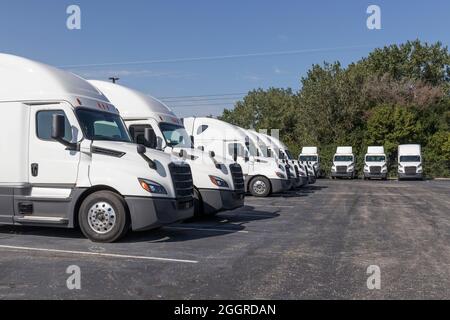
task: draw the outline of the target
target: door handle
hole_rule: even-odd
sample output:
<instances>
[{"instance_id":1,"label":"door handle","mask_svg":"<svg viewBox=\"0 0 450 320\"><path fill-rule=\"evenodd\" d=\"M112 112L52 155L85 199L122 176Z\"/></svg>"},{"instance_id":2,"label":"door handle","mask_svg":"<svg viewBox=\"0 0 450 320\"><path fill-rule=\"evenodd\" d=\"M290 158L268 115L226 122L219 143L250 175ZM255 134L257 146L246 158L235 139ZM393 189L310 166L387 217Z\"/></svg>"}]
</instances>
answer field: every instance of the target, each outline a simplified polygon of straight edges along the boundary
<instances>
[{"instance_id":1,"label":"door handle","mask_svg":"<svg viewBox=\"0 0 450 320\"><path fill-rule=\"evenodd\" d=\"M33 163L32 165L31 163L31 173L33 177L37 177L38 175L39 169L39 165L37 163Z\"/></svg>"}]
</instances>

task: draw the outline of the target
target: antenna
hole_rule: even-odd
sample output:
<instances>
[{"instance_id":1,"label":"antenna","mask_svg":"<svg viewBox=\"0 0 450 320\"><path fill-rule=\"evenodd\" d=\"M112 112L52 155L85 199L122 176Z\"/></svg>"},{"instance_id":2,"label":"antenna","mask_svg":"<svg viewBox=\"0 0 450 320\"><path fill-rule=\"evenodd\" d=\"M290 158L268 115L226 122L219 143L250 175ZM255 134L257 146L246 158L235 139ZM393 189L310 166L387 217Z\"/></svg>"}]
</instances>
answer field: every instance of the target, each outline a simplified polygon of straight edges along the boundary
<instances>
[{"instance_id":1,"label":"antenna","mask_svg":"<svg viewBox=\"0 0 450 320\"><path fill-rule=\"evenodd\" d=\"M118 77L111 77L108 79L112 81L111 82L115 84L116 82L120 80L120 78Z\"/></svg>"}]
</instances>

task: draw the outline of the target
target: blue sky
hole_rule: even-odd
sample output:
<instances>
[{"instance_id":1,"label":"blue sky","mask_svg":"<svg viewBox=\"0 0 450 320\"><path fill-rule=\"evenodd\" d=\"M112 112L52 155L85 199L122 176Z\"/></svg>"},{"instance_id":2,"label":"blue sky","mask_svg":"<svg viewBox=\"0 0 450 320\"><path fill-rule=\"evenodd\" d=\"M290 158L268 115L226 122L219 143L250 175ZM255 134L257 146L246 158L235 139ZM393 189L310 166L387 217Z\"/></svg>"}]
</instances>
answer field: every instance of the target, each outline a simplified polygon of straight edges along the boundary
<instances>
[{"instance_id":1,"label":"blue sky","mask_svg":"<svg viewBox=\"0 0 450 320\"><path fill-rule=\"evenodd\" d=\"M212 0L168 1L130 0L126 1L86 0L77 1L53 0L0 0L0 51L24 56L58 66L103 64L101 66L66 68L87 78L104 79L118 74L121 83L157 97L197 96L231 94L225 98L219 97L177 99L168 102L179 116L220 114L224 107L232 108L234 96L259 87L290 87L297 91L300 81L312 64L338 60L345 64L359 59L376 47L418 38L427 42L441 41L446 45L450 44L450 2L445 0L425 1L370 1L358 0L336 1L316 1ZM70 31L66 28L66 8L72 4L80 5L82 12L82 30ZM179 59L287 51L307 50L297 54L186 61L172 61ZM368 30L366 26L366 9L371 4L380 5L382 12L382 30ZM125 62L171 60L159 63L119 64ZM311 49L329 49L307 52Z\"/></svg>"}]
</instances>

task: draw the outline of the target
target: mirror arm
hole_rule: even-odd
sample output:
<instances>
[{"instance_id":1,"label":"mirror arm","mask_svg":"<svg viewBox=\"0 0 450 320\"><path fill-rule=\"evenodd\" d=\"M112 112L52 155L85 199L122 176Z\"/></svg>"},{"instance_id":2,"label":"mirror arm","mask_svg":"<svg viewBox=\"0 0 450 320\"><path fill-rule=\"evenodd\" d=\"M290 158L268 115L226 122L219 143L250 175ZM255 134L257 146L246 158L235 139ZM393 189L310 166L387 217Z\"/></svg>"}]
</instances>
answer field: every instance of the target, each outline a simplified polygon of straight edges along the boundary
<instances>
[{"instance_id":1,"label":"mirror arm","mask_svg":"<svg viewBox=\"0 0 450 320\"><path fill-rule=\"evenodd\" d=\"M147 156L145 153L146 152L146 148L144 146L140 145L137 147L137 151L140 156L146 161L151 169L156 170L157 168L156 163L148 157Z\"/></svg>"},{"instance_id":2,"label":"mirror arm","mask_svg":"<svg viewBox=\"0 0 450 320\"><path fill-rule=\"evenodd\" d=\"M80 144L78 143L74 143L64 140L66 139L58 138L54 138L54 140L60 143L66 147L66 150L73 151L80 151Z\"/></svg>"}]
</instances>

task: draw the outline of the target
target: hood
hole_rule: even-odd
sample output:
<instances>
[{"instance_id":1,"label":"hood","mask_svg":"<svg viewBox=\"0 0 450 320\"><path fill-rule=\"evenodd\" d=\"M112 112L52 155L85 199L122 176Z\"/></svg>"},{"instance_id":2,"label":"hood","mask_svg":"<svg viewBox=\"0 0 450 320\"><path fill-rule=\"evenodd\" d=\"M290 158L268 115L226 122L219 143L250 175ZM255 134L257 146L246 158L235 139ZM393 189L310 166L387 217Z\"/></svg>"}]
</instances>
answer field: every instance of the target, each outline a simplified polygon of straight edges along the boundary
<instances>
[{"instance_id":1,"label":"hood","mask_svg":"<svg viewBox=\"0 0 450 320\"><path fill-rule=\"evenodd\" d=\"M98 141L93 141L92 146L104 149L105 152L109 151L113 152L123 153L123 157L130 158L141 158L137 151L137 144L124 142L112 141L100 141L96 140ZM181 159L170 155L164 152L151 149L147 148L146 154L150 159L161 162L183 162Z\"/></svg>"}]
</instances>

